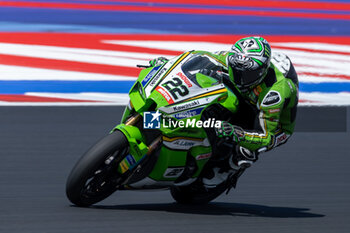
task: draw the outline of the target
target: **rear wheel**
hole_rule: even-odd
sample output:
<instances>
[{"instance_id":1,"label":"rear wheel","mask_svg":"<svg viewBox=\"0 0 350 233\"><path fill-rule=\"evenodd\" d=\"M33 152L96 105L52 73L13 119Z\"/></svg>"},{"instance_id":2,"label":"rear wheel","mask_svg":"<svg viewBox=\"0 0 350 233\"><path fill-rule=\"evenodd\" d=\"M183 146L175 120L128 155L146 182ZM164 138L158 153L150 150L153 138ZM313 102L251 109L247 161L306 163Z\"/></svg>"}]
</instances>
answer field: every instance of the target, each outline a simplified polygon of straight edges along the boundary
<instances>
[{"instance_id":1,"label":"rear wheel","mask_svg":"<svg viewBox=\"0 0 350 233\"><path fill-rule=\"evenodd\" d=\"M119 131L115 131L114 133L110 134L103 138L87 151L76 164L72 170L67 180L66 187L66 194L69 200L74 204L78 206L89 206L98 202L106 198L116 191L120 182L120 176L117 171L119 162L125 157L128 149L128 142L123 133Z\"/></svg>"},{"instance_id":2,"label":"rear wheel","mask_svg":"<svg viewBox=\"0 0 350 233\"><path fill-rule=\"evenodd\" d=\"M214 188L205 188L201 182L195 182L195 183L188 186L175 186L171 187L171 194L175 201L182 204L205 204L213 200L223 193L227 188L228 187L226 182L224 182Z\"/></svg>"}]
</instances>

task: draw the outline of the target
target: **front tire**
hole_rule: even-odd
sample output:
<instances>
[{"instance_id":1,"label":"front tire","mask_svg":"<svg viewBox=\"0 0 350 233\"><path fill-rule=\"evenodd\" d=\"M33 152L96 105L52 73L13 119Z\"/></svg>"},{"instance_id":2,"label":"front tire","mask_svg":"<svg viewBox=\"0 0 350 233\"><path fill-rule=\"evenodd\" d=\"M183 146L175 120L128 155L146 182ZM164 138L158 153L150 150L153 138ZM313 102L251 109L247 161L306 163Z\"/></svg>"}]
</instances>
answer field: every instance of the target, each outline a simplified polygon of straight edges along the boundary
<instances>
[{"instance_id":1,"label":"front tire","mask_svg":"<svg viewBox=\"0 0 350 233\"><path fill-rule=\"evenodd\" d=\"M66 187L66 194L69 200L74 204L78 206L86 207L96 203L106 198L116 191L118 184L114 181L117 175L117 168L119 163L125 156L129 144L124 134L120 131L116 131L103 138L87 151L76 164L72 170L67 180Z\"/></svg>"}]
</instances>

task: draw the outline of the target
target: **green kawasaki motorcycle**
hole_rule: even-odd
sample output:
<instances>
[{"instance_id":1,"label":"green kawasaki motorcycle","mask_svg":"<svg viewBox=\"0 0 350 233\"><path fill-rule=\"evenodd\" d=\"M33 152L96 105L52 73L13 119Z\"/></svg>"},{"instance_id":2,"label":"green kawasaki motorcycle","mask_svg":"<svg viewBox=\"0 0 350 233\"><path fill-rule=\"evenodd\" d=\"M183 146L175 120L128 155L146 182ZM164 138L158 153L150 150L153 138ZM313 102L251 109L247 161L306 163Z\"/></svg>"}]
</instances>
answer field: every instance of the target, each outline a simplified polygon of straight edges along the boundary
<instances>
[{"instance_id":1,"label":"green kawasaki motorcycle","mask_svg":"<svg viewBox=\"0 0 350 233\"><path fill-rule=\"evenodd\" d=\"M66 186L66 193L69 200L77 206L89 206L104 199L117 190L158 189L169 188L174 199L179 203L196 204L206 203L214 199L224 192L234 187L239 176L243 173L244 168L228 177L227 181L212 187L204 187L202 180L204 175L212 171L213 167L226 166L228 158L233 152L231 143L226 143L223 139L217 140L214 129L221 120L228 120L237 110L238 101L227 75L208 76L203 74L202 70L215 70L217 74L226 69L224 64L215 58L208 55L198 54L187 52L161 65L154 67L146 67L140 73L139 77L129 92L130 102L126 108L121 121L111 132L88 150L75 165L68 178Z\"/></svg>"}]
</instances>

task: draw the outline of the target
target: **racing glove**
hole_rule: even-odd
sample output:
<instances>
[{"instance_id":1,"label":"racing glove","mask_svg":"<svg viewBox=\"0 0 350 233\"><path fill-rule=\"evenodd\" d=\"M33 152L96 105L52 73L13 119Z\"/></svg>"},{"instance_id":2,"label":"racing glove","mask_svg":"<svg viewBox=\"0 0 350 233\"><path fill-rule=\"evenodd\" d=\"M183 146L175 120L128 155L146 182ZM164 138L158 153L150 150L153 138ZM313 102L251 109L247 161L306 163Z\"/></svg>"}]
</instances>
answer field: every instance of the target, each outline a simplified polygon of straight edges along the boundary
<instances>
[{"instance_id":1,"label":"racing glove","mask_svg":"<svg viewBox=\"0 0 350 233\"><path fill-rule=\"evenodd\" d=\"M221 80L224 74L222 71L216 70L202 69L198 72L200 73L210 77L212 77L218 80Z\"/></svg>"},{"instance_id":2,"label":"racing glove","mask_svg":"<svg viewBox=\"0 0 350 233\"><path fill-rule=\"evenodd\" d=\"M220 127L215 128L216 135L220 138L224 138L227 140L232 139L233 142L239 142L243 140L245 135L244 131L241 127L233 125L225 121L222 121Z\"/></svg>"},{"instance_id":3,"label":"racing glove","mask_svg":"<svg viewBox=\"0 0 350 233\"><path fill-rule=\"evenodd\" d=\"M159 57L154 59L150 61L149 62L150 66L153 67L164 64L165 63L169 61L170 60L164 57Z\"/></svg>"}]
</instances>

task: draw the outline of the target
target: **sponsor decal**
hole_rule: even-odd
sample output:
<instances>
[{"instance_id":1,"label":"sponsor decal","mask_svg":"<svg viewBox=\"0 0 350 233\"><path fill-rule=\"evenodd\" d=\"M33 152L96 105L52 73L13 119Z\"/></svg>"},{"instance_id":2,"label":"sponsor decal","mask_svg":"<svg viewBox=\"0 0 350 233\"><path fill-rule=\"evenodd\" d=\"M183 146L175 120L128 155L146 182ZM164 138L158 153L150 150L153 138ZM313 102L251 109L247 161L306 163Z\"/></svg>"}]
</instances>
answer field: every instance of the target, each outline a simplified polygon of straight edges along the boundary
<instances>
[{"instance_id":1,"label":"sponsor decal","mask_svg":"<svg viewBox=\"0 0 350 233\"><path fill-rule=\"evenodd\" d=\"M210 152L211 153L201 154L196 156L196 160L210 159L209 158L211 157L212 153Z\"/></svg>"},{"instance_id":2,"label":"sponsor decal","mask_svg":"<svg viewBox=\"0 0 350 233\"><path fill-rule=\"evenodd\" d=\"M126 158L128 162L131 166L135 164L136 164L136 162L133 156L129 154L129 155L126 156Z\"/></svg>"},{"instance_id":3,"label":"sponsor decal","mask_svg":"<svg viewBox=\"0 0 350 233\"><path fill-rule=\"evenodd\" d=\"M173 104L174 102L173 100L167 91L165 90L160 86L159 85L156 89L156 91L158 91L166 100L169 104Z\"/></svg>"},{"instance_id":4,"label":"sponsor decal","mask_svg":"<svg viewBox=\"0 0 350 233\"><path fill-rule=\"evenodd\" d=\"M280 108L276 108L278 109L269 109L268 112L271 113L275 113L280 112Z\"/></svg>"},{"instance_id":5,"label":"sponsor decal","mask_svg":"<svg viewBox=\"0 0 350 233\"><path fill-rule=\"evenodd\" d=\"M191 138L187 138L181 137L171 138L163 137L163 143L166 147L177 150L188 150L195 146L210 146L210 144L207 138L205 139Z\"/></svg>"},{"instance_id":6,"label":"sponsor decal","mask_svg":"<svg viewBox=\"0 0 350 233\"><path fill-rule=\"evenodd\" d=\"M122 173L125 173L129 168L129 167L125 161L124 159L120 164L120 166Z\"/></svg>"},{"instance_id":7,"label":"sponsor decal","mask_svg":"<svg viewBox=\"0 0 350 233\"><path fill-rule=\"evenodd\" d=\"M178 113L173 115L174 117L178 119L189 118L200 114L204 108L198 108L196 109L187 111Z\"/></svg>"},{"instance_id":8,"label":"sponsor decal","mask_svg":"<svg viewBox=\"0 0 350 233\"><path fill-rule=\"evenodd\" d=\"M146 76L142 81L141 83L144 88L145 86L149 81L156 73L160 67L161 66L156 66L158 67L154 67Z\"/></svg>"},{"instance_id":9,"label":"sponsor decal","mask_svg":"<svg viewBox=\"0 0 350 233\"><path fill-rule=\"evenodd\" d=\"M146 96L150 96L149 95L153 89L160 80L161 78L167 70L169 68L165 67L165 65L152 79L149 83L148 81L147 87L145 89ZM167 62L166 66L169 64Z\"/></svg>"},{"instance_id":10,"label":"sponsor decal","mask_svg":"<svg viewBox=\"0 0 350 233\"><path fill-rule=\"evenodd\" d=\"M195 142L191 141L183 140L177 140L176 142L175 140L173 144L175 145L187 147L191 147L195 145Z\"/></svg>"},{"instance_id":11,"label":"sponsor decal","mask_svg":"<svg viewBox=\"0 0 350 233\"><path fill-rule=\"evenodd\" d=\"M163 176L165 178L178 178L183 173L184 169L184 167L171 167L167 168Z\"/></svg>"},{"instance_id":12,"label":"sponsor decal","mask_svg":"<svg viewBox=\"0 0 350 233\"><path fill-rule=\"evenodd\" d=\"M270 121L275 122L279 122L279 120L271 117L272 118L267 119Z\"/></svg>"},{"instance_id":13,"label":"sponsor decal","mask_svg":"<svg viewBox=\"0 0 350 233\"><path fill-rule=\"evenodd\" d=\"M257 86L257 87L253 89L254 94L257 96L259 96L262 91L262 89L260 85Z\"/></svg>"},{"instance_id":14,"label":"sponsor decal","mask_svg":"<svg viewBox=\"0 0 350 233\"><path fill-rule=\"evenodd\" d=\"M176 74L184 81L187 86L188 87L192 87L192 85L188 78L183 74L184 73L179 72Z\"/></svg>"},{"instance_id":15,"label":"sponsor decal","mask_svg":"<svg viewBox=\"0 0 350 233\"><path fill-rule=\"evenodd\" d=\"M288 138L288 136L284 133L277 135L275 141L275 146L277 146L285 142L286 142L286 141Z\"/></svg>"},{"instance_id":16,"label":"sponsor decal","mask_svg":"<svg viewBox=\"0 0 350 233\"><path fill-rule=\"evenodd\" d=\"M173 105L173 109L176 113L176 111L179 111L195 107L196 106L200 105L200 101L199 100L195 100L195 101L185 103L180 105L174 106Z\"/></svg>"},{"instance_id":17,"label":"sponsor decal","mask_svg":"<svg viewBox=\"0 0 350 233\"><path fill-rule=\"evenodd\" d=\"M256 96L259 96L260 93L258 92L257 91L255 87L253 90L253 91Z\"/></svg>"},{"instance_id":18,"label":"sponsor decal","mask_svg":"<svg viewBox=\"0 0 350 233\"><path fill-rule=\"evenodd\" d=\"M199 96L198 96L188 99L188 102L183 103L175 105L165 106L166 107L161 107L160 110L168 114L172 114L178 112L180 112L202 106L207 104L211 102L216 99L217 99L218 95L215 95L209 96L205 98L201 98L200 97L205 97L205 95L201 95ZM199 100L196 98L200 98ZM190 100L193 99L195 100Z\"/></svg>"},{"instance_id":19,"label":"sponsor decal","mask_svg":"<svg viewBox=\"0 0 350 233\"><path fill-rule=\"evenodd\" d=\"M143 121L143 125L145 129L159 129L161 125L161 118L160 120L161 114L160 115L159 111L155 112L144 112Z\"/></svg>"},{"instance_id":20,"label":"sponsor decal","mask_svg":"<svg viewBox=\"0 0 350 233\"><path fill-rule=\"evenodd\" d=\"M167 70L167 68L165 67L161 69L158 73L152 80L149 84L150 87L152 87L156 85L159 80L159 79Z\"/></svg>"},{"instance_id":21,"label":"sponsor decal","mask_svg":"<svg viewBox=\"0 0 350 233\"><path fill-rule=\"evenodd\" d=\"M277 104L280 103L281 99L280 93L276 91L269 91L265 97L264 98L262 104L262 106L272 106Z\"/></svg>"}]
</instances>

